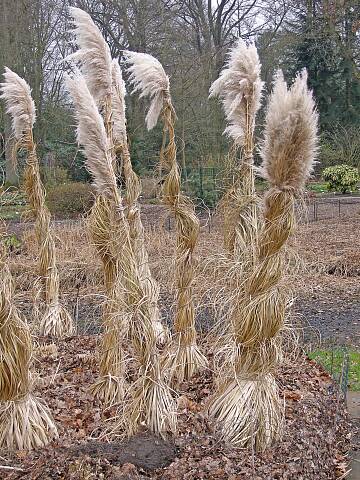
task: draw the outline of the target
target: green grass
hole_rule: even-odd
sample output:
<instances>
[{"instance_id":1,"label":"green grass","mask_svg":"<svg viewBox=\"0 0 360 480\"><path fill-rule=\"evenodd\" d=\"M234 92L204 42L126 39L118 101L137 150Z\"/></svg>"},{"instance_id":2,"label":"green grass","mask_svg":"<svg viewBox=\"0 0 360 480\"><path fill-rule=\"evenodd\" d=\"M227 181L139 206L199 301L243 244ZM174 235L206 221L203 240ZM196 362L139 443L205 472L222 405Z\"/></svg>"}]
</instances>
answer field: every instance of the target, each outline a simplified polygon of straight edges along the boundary
<instances>
[{"instance_id":1,"label":"green grass","mask_svg":"<svg viewBox=\"0 0 360 480\"><path fill-rule=\"evenodd\" d=\"M340 378L343 362L345 350L339 348L331 350L315 350L309 353L309 358L313 359L320 364L337 380ZM352 350L348 350L349 358L349 367L348 388L353 391L360 391L360 351Z\"/></svg>"},{"instance_id":2,"label":"green grass","mask_svg":"<svg viewBox=\"0 0 360 480\"><path fill-rule=\"evenodd\" d=\"M323 182L311 182L306 185L307 190L316 193L323 193L328 192L328 184Z\"/></svg>"}]
</instances>

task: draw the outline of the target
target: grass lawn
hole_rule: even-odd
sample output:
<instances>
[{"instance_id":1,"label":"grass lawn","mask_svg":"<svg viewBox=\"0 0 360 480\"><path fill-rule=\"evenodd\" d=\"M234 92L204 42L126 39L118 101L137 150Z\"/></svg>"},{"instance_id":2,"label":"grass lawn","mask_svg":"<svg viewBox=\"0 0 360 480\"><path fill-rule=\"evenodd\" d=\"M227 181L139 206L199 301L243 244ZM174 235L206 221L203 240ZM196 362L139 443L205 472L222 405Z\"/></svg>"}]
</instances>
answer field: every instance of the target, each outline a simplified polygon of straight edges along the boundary
<instances>
[{"instance_id":1,"label":"grass lawn","mask_svg":"<svg viewBox=\"0 0 360 480\"><path fill-rule=\"evenodd\" d=\"M347 351L340 348L332 350L314 350L308 354L311 359L313 359L323 366L336 380L339 380L344 362L344 355ZM360 391L360 351L352 350L347 350L349 357L349 367L348 388L353 391Z\"/></svg>"}]
</instances>

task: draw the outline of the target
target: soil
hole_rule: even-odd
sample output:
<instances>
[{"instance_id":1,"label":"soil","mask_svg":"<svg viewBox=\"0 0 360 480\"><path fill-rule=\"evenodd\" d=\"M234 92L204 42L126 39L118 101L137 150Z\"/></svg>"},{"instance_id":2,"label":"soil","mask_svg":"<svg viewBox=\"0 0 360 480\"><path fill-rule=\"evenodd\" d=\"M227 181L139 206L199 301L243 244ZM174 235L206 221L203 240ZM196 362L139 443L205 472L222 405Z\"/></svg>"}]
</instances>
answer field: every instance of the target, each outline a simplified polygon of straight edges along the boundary
<instances>
[{"instance_id":1,"label":"soil","mask_svg":"<svg viewBox=\"0 0 360 480\"><path fill-rule=\"evenodd\" d=\"M151 470L160 469L168 466L175 460L177 451L175 445L156 436L150 433L138 434L126 441L122 442L112 442L106 443L95 440L91 440L81 445L69 448L65 453L70 459L75 459L84 456L94 457L107 460L113 465L122 465L129 462L139 469Z\"/></svg>"},{"instance_id":2,"label":"soil","mask_svg":"<svg viewBox=\"0 0 360 480\"><path fill-rule=\"evenodd\" d=\"M314 344L321 343L328 346L350 346L360 348L360 300L354 299L347 304L345 301L324 300L320 301L303 298L298 298L295 304L295 312L300 315L303 320L303 338L305 342Z\"/></svg>"}]
</instances>

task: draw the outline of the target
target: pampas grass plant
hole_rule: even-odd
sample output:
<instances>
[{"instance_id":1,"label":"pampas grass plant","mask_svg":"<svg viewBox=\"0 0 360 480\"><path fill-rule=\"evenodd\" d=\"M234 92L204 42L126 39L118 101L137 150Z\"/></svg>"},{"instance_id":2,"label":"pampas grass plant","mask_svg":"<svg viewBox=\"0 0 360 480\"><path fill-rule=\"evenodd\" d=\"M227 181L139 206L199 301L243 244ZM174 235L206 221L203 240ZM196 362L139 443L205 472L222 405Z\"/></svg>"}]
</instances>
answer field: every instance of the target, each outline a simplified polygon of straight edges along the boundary
<instances>
[{"instance_id":1,"label":"pampas grass plant","mask_svg":"<svg viewBox=\"0 0 360 480\"><path fill-rule=\"evenodd\" d=\"M258 229L257 214L257 200L255 192L253 159L254 141L255 118L260 105L263 83L260 78L261 66L255 45L247 46L243 40L239 40L230 51L227 64L216 81L210 86L210 97L219 97L222 102L226 119L228 124L225 132L233 142L232 149L234 156L240 155L240 162L235 165L230 187L226 192L222 201L224 210L224 241L226 249L238 260L245 255L250 253L250 261L254 256L254 248Z\"/></svg>"},{"instance_id":2,"label":"pampas grass plant","mask_svg":"<svg viewBox=\"0 0 360 480\"><path fill-rule=\"evenodd\" d=\"M44 446L57 436L57 430L47 406L31 393L30 370L32 347L31 335L26 321L22 319L13 302L13 280L7 262L6 248L1 243L0 248L0 350L1 354L0 369L0 448L5 448L11 450L28 450Z\"/></svg>"},{"instance_id":3,"label":"pampas grass plant","mask_svg":"<svg viewBox=\"0 0 360 480\"><path fill-rule=\"evenodd\" d=\"M65 308L59 303L59 277L56 262L55 246L50 227L50 214L45 202L45 191L41 181L36 146L33 136L33 126L36 120L35 105L31 96L31 90L26 81L6 67L4 77L5 82L1 84L1 97L5 102L8 112L12 118L13 130L17 143L17 147L25 150L28 158L24 175L25 189L30 206L31 213L35 220L35 228L39 249L39 274L41 285L41 298L45 305L45 310L40 317L40 335L60 337L73 334L74 328L72 318Z\"/></svg>"},{"instance_id":4,"label":"pampas grass plant","mask_svg":"<svg viewBox=\"0 0 360 480\"><path fill-rule=\"evenodd\" d=\"M194 250L197 242L199 231L199 221L195 213L195 208L189 199L180 192L180 173L176 158L176 150L174 126L175 120L175 112L171 101L169 80L160 62L151 55L127 51L124 56L129 64L130 81L134 88L134 92L140 92L140 98L148 96L151 101L146 117L146 125L149 130L156 126L160 114L163 120L163 147L160 158L160 167L165 173L161 194L163 202L174 215L176 223L177 246L176 256L177 307L174 325L176 337L170 349L170 360L169 365L171 377L175 378L180 382L187 380L199 370L207 367L207 359L201 352L197 344L196 337L194 305L192 299L192 285L194 274Z\"/></svg>"},{"instance_id":5,"label":"pampas grass plant","mask_svg":"<svg viewBox=\"0 0 360 480\"><path fill-rule=\"evenodd\" d=\"M253 157L255 120L260 105L263 83L260 78L261 66L255 45L247 46L243 40L238 40L229 52L227 62L219 77L210 87L210 97L219 97L223 105L227 126L224 133L231 139L231 146L224 167L228 177L228 186L219 205L223 215L223 228L225 252L209 258L207 262L214 276L213 295L219 320L213 329L219 339L214 346L214 350L222 351L231 340L231 322L232 310L244 294L243 283L247 271L251 269L255 260L259 221L259 200L255 191L255 178ZM230 285L225 294L223 293L225 285Z\"/></svg>"},{"instance_id":6,"label":"pampas grass plant","mask_svg":"<svg viewBox=\"0 0 360 480\"><path fill-rule=\"evenodd\" d=\"M144 292L148 299L150 307L150 312L155 331L156 337L160 342L164 342L168 336L167 332L160 319L160 313L158 304L160 291L159 287L150 270L148 254L146 250L144 228L141 220L140 207L138 201L141 191L141 186L140 179L133 170L127 141L125 107L125 98L126 90L118 60L113 60L112 67L112 81L113 137L115 152L121 159L122 163L122 170L125 180L125 214L129 224L131 242L139 270L140 275Z\"/></svg>"},{"instance_id":7,"label":"pampas grass plant","mask_svg":"<svg viewBox=\"0 0 360 480\"><path fill-rule=\"evenodd\" d=\"M125 200L127 205L126 215L130 225L134 249L138 255L138 265L143 271L144 286L153 306L153 315L154 327L159 336L163 336L165 331L160 321L157 305L159 293L158 287L150 272L144 240L143 229L140 216L140 209L138 203L138 198L141 192L141 185L139 179L133 170L127 143L125 108L125 86L119 64L116 59L112 60L109 47L98 28L87 13L78 8L72 7L70 13L74 20L76 38L79 50L67 58L71 60L78 60L81 64L81 70L86 80L89 90L95 101L103 117L107 134L114 151L113 159L116 173L118 170L116 158L121 158L126 185L126 196Z\"/></svg>"},{"instance_id":8,"label":"pampas grass plant","mask_svg":"<svg viewBox=\"0 0 360 480\"><path fill-rule=\"evenodd\" d=\"M73 79L68 79L67 84L75 105L78 122L78 142L83 146L88 170L92 175L97 197L91 212L88 223L93 242L103 265L104 277L107 297L103 309L103 321L104 331L101 342L100 376L98 380L93 386L92 391L102 402L107 407L124 399L125 371L125 361L123 353L123 340L126 336L128 327L126 312L123 307L123 293L119 287L119 283L121 274L118 253L112 246L118 242L114 236L115 209L122 208L114 170L111 140L108 135L111 130L111 125L103 121L97 106L100 97L92 97L87 84L96 84L95 80L91 82L92 70L85 68L88 77L79 75ZM105 84L107 77L105 72L106 61L101 57L110 53L102 42L98 50L94 48L94 62L98 66L101 62L105 63L103 68L98 67L102 74L97 77L100 84ZM76 19L82 19L83 28L78 27L78 40L80 44L84 29L88 28L91 30L93 23L90 17L79 9L71 9L72 14L77 14ZM106 88L98 87L103 93L102 97L102 105L106 105ZM104 40L98 31L98 41ZM92 57L88 53L87 62L91 62ZM111 75L109 87L111 95Z\"/></svg>"},{"instance_id":9,"label":"pampas grass plant","mask_svg":"<svg viewBox=\"0 0 360 480\"><path fill-rule=\"evenodd\" d=\"M262 450L272 443L281 434L283 419L283 407L272 372L282 359L281 332L283 328L288 301L288 293L281 284L284 256L284 247L295 226L294 198L302 190L311 170L317 147L317 117L311 92L307 88L307 75L303 70L289 90L280 72L276 77L273 91L269 101L266 117L264 139L261 152L263 161L262 174L269 182L270 188L265 197L263 225L259 234L255 263L244 282L244 292L234 309L232 319L233 336L229 360L223 368L218 390L209 407L209 412L219 423L223 437L237 446L252 446L258 450Z\"/></svg>"},{"instance_id":10,"label":"pampas grass plant","mask_svg":"<svg viewBox=\"0 0 360 480\"><path fill-rule=\"evenodd\" d=\"M73 98L78 124L77 136L79 143L83 145L87 167L93 178L98 195L97 208L104 208L106 213L94 213L93 218L94 224L92 228L93 238L99 239L97 246L101 255L108 255L111 261L116 260L116 276L112 281L116 294L110 297L118 307L118 314L122 321L117 320L116 331L122 336L114 346L119 350L125 335L129 329L140 370L138 378L129 388L126 398L126 407L118 421L117 428L124 430L130 435L137 431L141 424L145 424L156 433L164 436L169 430L174 431L176 427L175 411L170 390L162 378L159 356L156 345L156 338L150 313L149 301L144 292L130 238L129 226L124 211L121 194L117 187L112 156L113 149L106 131L103 120L89 91L85 80L80 74L75 77L67 79L67 86Z\"/></svg>"}]
</instances>

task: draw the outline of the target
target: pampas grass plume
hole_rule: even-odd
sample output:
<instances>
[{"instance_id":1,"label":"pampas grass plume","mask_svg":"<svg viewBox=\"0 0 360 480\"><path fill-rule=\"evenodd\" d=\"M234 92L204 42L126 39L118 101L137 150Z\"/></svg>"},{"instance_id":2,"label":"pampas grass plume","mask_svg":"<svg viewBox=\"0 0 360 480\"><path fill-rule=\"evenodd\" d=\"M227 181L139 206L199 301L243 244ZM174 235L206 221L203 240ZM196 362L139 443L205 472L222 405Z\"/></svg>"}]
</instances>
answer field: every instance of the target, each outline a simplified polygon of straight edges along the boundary
<instances>
[{"instance_id":1,"label":"pampas grass plume","mask_svg":"<svg viewBox=\"0 0 360 480\"><path fill-rule=\"evenodd\" d=\"M130 74L129 80L134 89L132 93L140 92L140 98L149 97L151 101L149 109L146 118L146 125L148 130L154 128L157 123L160 114L163 107L164 99L170 95L170 88L169 79L165 72L164 68L158 60L152 56L148 54L129 51L125 51L124 54L126 61L131 64L128 70Z\"/></svg>"},{"instance_id":2,"label":"pampas grass plume","mask_svg":"<svg viewBox=\"0 0 360 480\"><path fill-rule=\"evenodd\" d=\"M107 96L111 91L112 78L111 77L111 68L112 60L110 50L98 27L97 27L88 13L76 7L70 7L69 10L71 16L74 20L75 27L74 31L79 50L66 58L69 60L80 61L82 65L82 71L86 79L88 87L98 106L102 107L105 102Z\"/></svg>"},{"instance_id":3,"label":"pampas grass plume","mask_svg":"<svg viewBox=\"0 0 360 480\"><path fill-rule=\"evenodd\" d=\"M217 96L221 98L223 105L228 125L224 133L233 139L236 143L241 145L244 141L246 133L246 118L249 116L252 120L253 126L257 111L260 107L261 95L263 83L260 79L260 74L261 66L255 45L247 46L244 41L240 39L230 51L226 67L222 71L218 79L210 86L210 98Z\"/></svg>"},{"instance_id":4,"label":"pampas grass plume","mask_svg":"<svg viewBox=\"0 0 360 480\"><path fill-rule=\"evenodd\" d=\"M317 150L317 129L318 115L315 108L315 103L311 92L307 87L307 73L305 68L296 78L292 86L288 89L281 70L276 74L273 91L270 97L266 117L264 137L261 153L263 161L262 172L263 177L269 181L271 185L280 189L293 189L297 191L302 189L313 167L313 163Z\"/></svg>"},{"instance_id":5,"label":"pampas grass plume","mask_svg":"<svg viewBox=\"0 0 360 480\"><path fill-rule=\"evenodd\" d=\"M95 187L98 194L110 197L114 196L117 189L115 176L112 166L111 145L107 136L103 120L100 114L83 75L78 72L74 77L66 76L66 86L72 97L75 107L75 115L78 123L77 132L77 140L83 147L87 166L93 178Z\"/></svg>"},{"instance_id":6,"label":"pampas grass plume","mask_svg":"<svg viewBox=\"0 0 360 480\"><path fill-rule=\"evenodd\" d=\"M126 109L125 99L126 93L125 83L122 77L122 74L119 63L117 59L113 59L112 64L112 110L113 130L112 128L113 139L115 146L119 145L123 147L127 143L126 122L126 117L125 113Z\"/></svg>"},{"instance_id":7,"label":"pampas grass plume","mask_svg":"<svg viewBox=\"0 0 360 480\"><path fill-rule=\"evenodd\" d=\"M0 84L0 88L2 93L0 97L6 101L6 112L9 113L12 119L12 123L14 134L17 140L20 140L24 134L29 132L32 128L36 119L36 110L34 102L31 96L31 90L27 82L6 66L4 76L5 82Z\"/></svg>"}]
</instances>

